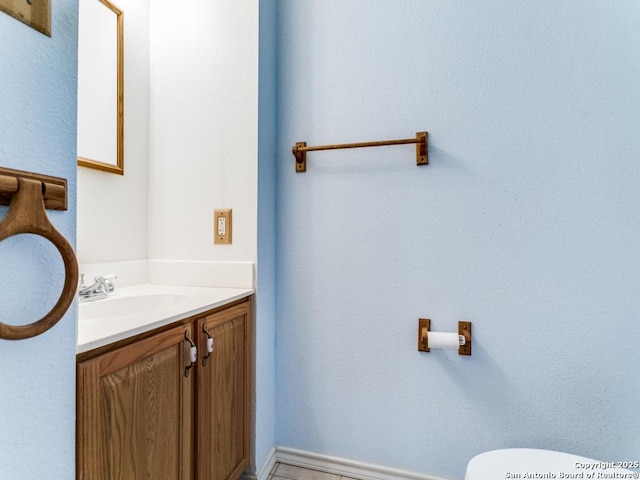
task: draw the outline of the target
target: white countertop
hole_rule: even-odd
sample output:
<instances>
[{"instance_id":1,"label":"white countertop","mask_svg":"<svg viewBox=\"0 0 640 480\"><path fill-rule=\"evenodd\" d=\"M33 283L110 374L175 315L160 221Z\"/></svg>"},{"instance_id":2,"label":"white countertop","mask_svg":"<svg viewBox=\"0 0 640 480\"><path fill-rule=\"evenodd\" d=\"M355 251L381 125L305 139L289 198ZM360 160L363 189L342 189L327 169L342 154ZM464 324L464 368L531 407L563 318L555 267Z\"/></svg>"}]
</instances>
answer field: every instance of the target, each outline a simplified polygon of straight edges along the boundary
<instances>
[{"instance_id":1,"label":"white countertop","mask_svg":"<svg viewBox=\"0 0 640 480\"><path fill-rule=\"evenodd\" d=\"M193 316L249 296L256 292L252 289L181 286L143 284L119 289L106 299L82 303L78 307L77 353L82 353ZM123 308L127 313L122 313Z\"/></svg>"}]
</instances>

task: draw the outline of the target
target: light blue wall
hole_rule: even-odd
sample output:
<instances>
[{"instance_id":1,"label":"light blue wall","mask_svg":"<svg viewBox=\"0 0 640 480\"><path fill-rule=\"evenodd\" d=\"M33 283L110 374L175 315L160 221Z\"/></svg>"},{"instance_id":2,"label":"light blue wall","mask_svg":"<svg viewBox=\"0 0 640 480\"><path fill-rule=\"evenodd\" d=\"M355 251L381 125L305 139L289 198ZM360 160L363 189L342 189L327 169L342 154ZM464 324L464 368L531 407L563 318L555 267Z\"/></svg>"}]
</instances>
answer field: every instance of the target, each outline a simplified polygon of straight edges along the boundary
<instances>
[{"instance_id":1,"label":"light blue wall","mask_svg":"<svg viewBox=\"0 0 640 480\"><path fill-rule=\"evenodd\" d=\"M258 114L259 118L258 147L258 259L256 307L256 424L255 457L257 469L264 465L275 442L275 335L276 319L275 306L276 284L275 278L276 246L276 183L275 162L276 140L276 29L275 0L260 0L259 5L259 99Z\"/></svg>"},{"instance_id":2,"label":"light blue wall","mask_svg":"<svg viewBox=\"0 0 640 480\"><path fill-rule=\"evenodd\" d=\"M278 15L277 341L277 444L419 472L461 478L468 459L482 451L506 447L535 447L561 450L605 460L635 458L639 451L640 354L636 342L640 333L640 4L634 0L545 1L356 0L279 0ZM297 141L320 144L410 137L422 129L430 132L430 166L416 168L413 146L309 153L307 174L295 174L291 148ZM474 354L468 359L449 351L416 352L418 316L432 318L433 330L454 331L458 320L473 320Z\"/></svg>"},{"instance_id":3,"label":"light blue wall","mask_svg":"<svg viewBox=\"0 0 640 480\"><path fill-rule=\"evenodd\" d=\"M52 37L44 36L0 11L0 166L42 173L67 178L69 190L69 211L48 213L55 227L74 245L76 224L76 97L77 57L77 0L57 0L52 3ZM74 305L59 323L41 336L21 341L0 340L0 479L71 479L75 477L75 364L76 310ZM64 272L61 259L53 246L37 237L21 235L0 242L0 320L6 323L19 324L29 323L45 315L55 303L61 291ZM7 207L0 207L0 219L6 215Z\"/></svg>"}]
</instances>

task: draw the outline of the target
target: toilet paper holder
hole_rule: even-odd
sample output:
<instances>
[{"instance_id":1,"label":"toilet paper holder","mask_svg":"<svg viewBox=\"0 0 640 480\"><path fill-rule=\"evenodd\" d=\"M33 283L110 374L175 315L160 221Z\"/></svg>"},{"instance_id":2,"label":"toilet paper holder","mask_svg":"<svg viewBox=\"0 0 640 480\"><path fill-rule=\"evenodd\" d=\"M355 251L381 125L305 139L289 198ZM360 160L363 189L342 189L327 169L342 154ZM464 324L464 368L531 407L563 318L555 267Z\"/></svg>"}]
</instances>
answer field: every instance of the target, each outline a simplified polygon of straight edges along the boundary
<instances>
[{"instance_id":1,"label":"toilet paper holder","mask_svg":"<svg viewBox=\"0 0 640 480\"><path fill-rule=\"evenodd\" d=\"M420 318L418 330L418 350L424 352L430 352L430 348L455 348L457 345L458 354L469 356L472 354L472 322L468 321L458 321L458 333L451 333L431 332L432 341L429 340L431 323L430 319Z\"/></svg>"}]
</instances>

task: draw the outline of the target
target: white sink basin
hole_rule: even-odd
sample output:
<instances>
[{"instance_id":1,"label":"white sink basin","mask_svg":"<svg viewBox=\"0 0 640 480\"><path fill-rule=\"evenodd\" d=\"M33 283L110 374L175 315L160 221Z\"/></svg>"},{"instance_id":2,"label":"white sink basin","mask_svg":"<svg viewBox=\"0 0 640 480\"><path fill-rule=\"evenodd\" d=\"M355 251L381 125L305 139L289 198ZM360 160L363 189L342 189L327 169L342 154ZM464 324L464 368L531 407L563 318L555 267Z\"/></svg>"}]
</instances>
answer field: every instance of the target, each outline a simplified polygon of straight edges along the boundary
<instances>
[{"instance_id":1,"label":"white sink basin","mask_svg":"<svg viewBox=\"0 0 640 480\"><path fill-rule=\"evenodd\" d=\"M145 314L177 306L187 301L188 297L183 295L158 293L160 294L145 294L119 297L115 296L104 299L91 302L81 303L79 306L79 314L80 318L88 320L95 319L110 319L135 315Z\"/></svg>"},{"instance_id":2,"label":"white sink basin","mask_svg":"<svg viewBox=\"0 0 640 480\"><path fill-rule=\"evenodd\" d=\"M248 296L255 292L251 289L223 288L142 284L118 289L108 298L91 302L80 303L78 307L77 354L137 335L151 330L210 310Z\"/></svg>"}]
</instances>

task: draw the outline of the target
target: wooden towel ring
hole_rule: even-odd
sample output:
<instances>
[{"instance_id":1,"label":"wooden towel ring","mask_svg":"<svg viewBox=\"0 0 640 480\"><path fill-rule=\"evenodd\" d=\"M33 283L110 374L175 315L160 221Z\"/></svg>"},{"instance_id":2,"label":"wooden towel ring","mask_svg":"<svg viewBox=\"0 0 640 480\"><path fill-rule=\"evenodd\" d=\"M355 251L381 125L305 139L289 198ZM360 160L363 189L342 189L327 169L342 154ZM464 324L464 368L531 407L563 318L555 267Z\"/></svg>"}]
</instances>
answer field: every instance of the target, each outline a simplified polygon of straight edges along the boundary
<instances>
[{"instance_id":1,"label":"wooden towel ring","mask_svg":"<svg viewBox=\"0 0 640 480\"><path fill-rule=\"evenodd\" d=\"M50 222L46 213L44 198L46 185L36 180L25 178L18 178L18 191L12 197L8 213L0 223L0 241L17 234L28 233L39 235L51 241L61 254L65 269L65 281L61 295L52 310L39 320L31 324L19 326L8 325L0 322L0 339L17 340L29 338L42 334L56 324L65 314L75 297L78 281L78 267L77 260L72 247Z\"/></svg>"}]
</instances>

